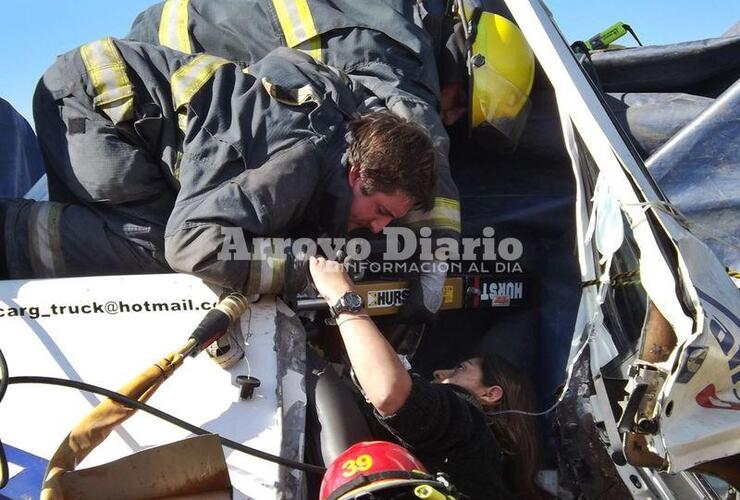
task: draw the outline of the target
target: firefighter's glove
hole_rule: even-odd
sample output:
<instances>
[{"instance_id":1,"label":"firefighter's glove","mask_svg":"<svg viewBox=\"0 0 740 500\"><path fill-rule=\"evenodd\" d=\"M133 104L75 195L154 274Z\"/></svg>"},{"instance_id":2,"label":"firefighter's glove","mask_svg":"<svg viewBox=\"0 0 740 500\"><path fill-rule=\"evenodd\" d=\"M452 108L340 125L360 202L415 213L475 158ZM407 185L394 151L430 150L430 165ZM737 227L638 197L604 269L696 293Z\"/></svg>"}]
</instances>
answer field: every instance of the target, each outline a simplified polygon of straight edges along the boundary
<instances>
[{"instance_id":1,"label":"firefighter's glove","mask_svg":"<svg viewBox=\"0 0 740 500\"><path fill-rule=\"evenodd\" d=\"M420 324L433 325L436 314L442 303L444 282L446 277L446 273L440 270L440 266L438 262L433 262L432 269L426 272L422 272L410 280L410 291L408 296L406 302L397 315L397 322L407 324Z\"/></svg>"},{"instance_id":2,"label":"firefighter's glove","mask_svg":"<svg viewBox=\"0 0 740 500\"><path fill-rule=\"evenodd\" d=\"M309 283L309 271L308 267L309 257L305 253L293 254L290 248L287 248L285 256L285 262L283 294L288 295L295 295L305 290Z\"/></svg>"}]
</instances>

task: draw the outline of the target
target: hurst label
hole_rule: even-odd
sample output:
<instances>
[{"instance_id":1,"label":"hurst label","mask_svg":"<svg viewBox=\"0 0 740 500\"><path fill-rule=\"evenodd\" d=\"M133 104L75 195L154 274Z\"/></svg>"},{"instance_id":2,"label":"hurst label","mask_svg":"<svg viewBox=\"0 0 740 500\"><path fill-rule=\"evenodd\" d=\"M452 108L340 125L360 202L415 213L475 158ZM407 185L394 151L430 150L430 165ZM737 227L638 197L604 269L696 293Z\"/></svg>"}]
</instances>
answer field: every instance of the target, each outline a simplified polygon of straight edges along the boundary
<instances>
[{"instance_id":1,"label":"hurst label","mask_svg":"<svg viewBox=\"0 0 740 500\"><path fill-rule=\"evenodd\" d=\"M367 308L401 307L405 303L409 293L409 288L396 288L398 289L376 290L369 290L367 293Z\"/></svg>"},{"instance_id":2,"label":"hurst label","mask_svg":"<svg viewBox=\"0 0 740 500\"><path fill-rule=\"evenodd\" d=\"M361 282L356 285L357 292L363 297L368 313L372 316L378 316L396 313L407 301L410 293L410 288L408 282L404 281L382 282ZM441 309L461 309L463 305L463 278L459 277L446 278L443 288L443 297Z\"/></svg>"},{"instance_id":3,"label":"hurst label","mask_svg":"<svg viewBox=\"0 0 740 500\"><path fill-rule=\"evenodd\" d=\"M482 283L481 294L481 300L486 301L491 300L494 306L499 305L504 305L508 306L511 300L519 300L523 298L524 294L524 283L520 281L521 282L502 282Z\"/></svg>"},{"instance_id":4,"label":"hurst label","mask_svg":"<svg viewBox=\"0 0 740 500\"><path fill-rule=\"evenodd\" d=\"M474 308L485 307L509 307L526 305L530 296L528 281L527 279L512 279L513 277L507 277L493 278L487 277L475 276L467 278L466 288L469 292L466 302L466 306Z\"/></svg>"}]
</instances>

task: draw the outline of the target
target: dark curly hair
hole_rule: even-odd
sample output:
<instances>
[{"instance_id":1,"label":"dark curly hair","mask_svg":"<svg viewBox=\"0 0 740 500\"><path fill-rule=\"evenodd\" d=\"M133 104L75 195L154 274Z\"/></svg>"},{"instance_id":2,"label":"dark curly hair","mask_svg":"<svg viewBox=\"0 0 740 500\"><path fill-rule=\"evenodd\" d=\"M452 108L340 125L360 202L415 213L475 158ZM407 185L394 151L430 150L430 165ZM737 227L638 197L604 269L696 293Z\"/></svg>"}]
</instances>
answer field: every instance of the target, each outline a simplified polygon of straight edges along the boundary
<instances>
[{"instance_id":1,"label":"dark curly hair","mask_svg":"<svg viewBox=\"0 0 740 500\"><path fill-rule=\"evenodd\" d=\"M363 194L370 194L374 192L391 193L399 191L410 197L418 208L429 211L433 205L436 185L435 152L431 138L424 128L417 124L388 112L377 112L356 117L348 124L352 139L349 146L348 159L350 168L358 170Z\"/></svg>"}]
</instances>

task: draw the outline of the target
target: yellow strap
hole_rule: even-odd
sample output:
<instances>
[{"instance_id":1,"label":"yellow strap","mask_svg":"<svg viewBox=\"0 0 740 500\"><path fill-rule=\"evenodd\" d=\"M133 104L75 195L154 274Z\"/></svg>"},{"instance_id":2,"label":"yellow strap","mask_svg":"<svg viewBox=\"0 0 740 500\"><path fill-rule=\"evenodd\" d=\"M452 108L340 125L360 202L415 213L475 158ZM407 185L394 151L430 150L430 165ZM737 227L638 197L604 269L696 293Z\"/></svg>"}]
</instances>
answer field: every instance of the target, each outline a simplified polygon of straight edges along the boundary
<instances>
[{"instance_id":1,"label":"yellow strap","mask_svg":"<svg viewBox=\"0 0 740 500\"><path fill-rule=\"evenodd\" d=\"M434 230L440 229L461 232L460 211L460 205L458 201L448 198L440 197L436 197L433 208L428 212L416 211L409 212L401 221L403 224L416 229L423 227L428 227Z\"/></svg>"},{"instance_id":2,"label":"yellow strap","mask_svg":"<svg viewBox=\"0 0 740 500\"><path fill-rule=\"evenodd\" d=\"M205 54L200 54L181 67L172 75L171 84L173 98L175 109L179 115L178 120L180 129L185 132L187 123L186 122L187 111L186 107L190 102L195 94L201 89L204 84L210 80L217 69L223 65L230 62L225 59Z\"/></svg>"},{"instance_id":3,"label":"yellow strap","mask_svg":"<svg viewBox=\"0 0 740 500\"><path fill-rule=\"evenodd\" d=\"M272 0L273 5L287 43L288 47L299 49L305 52L318 61L322 61L321 44L321 39L316 29L309 5L307 0Z\"/></svg>"},{"instance_id":4,"label":"yellow strap","mask_svg":"<svg viewBox=\"0 0 740 500\"><path fill-rule=\"evenodd\" d=\"M126 72L126 64L110 37L83 45L80 49L80 53L89 76L93 85L95 96L93 101L94 105L109 117L114 124L131 119L133 115L133 88Z\"/></svg>"},{"instance_id":5,"label":"yellow strap","mask_svg":"<svg viewBox=\"0 0 740 500\"><path fill-rule=\"evenodd\" d=\"M160 44L185 53L193 53L188 29L189 21L188 6L189 0L167 0L164 5L161 16L159 28L159 40Z\"/></svg>"}]
</instances>

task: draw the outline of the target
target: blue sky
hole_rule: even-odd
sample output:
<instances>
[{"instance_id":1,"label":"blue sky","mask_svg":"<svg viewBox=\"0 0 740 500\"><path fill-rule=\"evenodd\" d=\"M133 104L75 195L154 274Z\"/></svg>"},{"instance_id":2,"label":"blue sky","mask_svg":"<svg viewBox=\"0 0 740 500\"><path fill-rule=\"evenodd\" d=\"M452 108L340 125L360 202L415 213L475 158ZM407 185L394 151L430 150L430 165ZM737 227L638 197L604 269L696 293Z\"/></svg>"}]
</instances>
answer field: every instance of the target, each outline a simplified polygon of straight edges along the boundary
<instances>
[{"instance_id":1,"label":"blue sky","mask_svg":"<svg viewBox=\"0 0 740 500\"><path fill-rule=\"evenodd\" d=\"M88 41L107 36L124 36L136 14L155 2L150 0L5 0L3 7L4 27L1 37L3 49L0 53L0 67L4 70L0 81L0 94L31 122L31 99L37 80L57 55ZM619 20L626 22L634 28L644 44L662 44L718 36L740 19L740 0L730 0L624 0L617 2L598 0L549 0L547 3L563 33L570 41L587 38Z\"/></svg>"}]
</instances>

